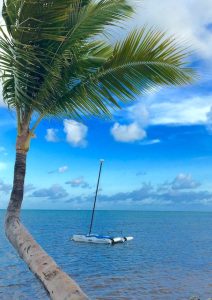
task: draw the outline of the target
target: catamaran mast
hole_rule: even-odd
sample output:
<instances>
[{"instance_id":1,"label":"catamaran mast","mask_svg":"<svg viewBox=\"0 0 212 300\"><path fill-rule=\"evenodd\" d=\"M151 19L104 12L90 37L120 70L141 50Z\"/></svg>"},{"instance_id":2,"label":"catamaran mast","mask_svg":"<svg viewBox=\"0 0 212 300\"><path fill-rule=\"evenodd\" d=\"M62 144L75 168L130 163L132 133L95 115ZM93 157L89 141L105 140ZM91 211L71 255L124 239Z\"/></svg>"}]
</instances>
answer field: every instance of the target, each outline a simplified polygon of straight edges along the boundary
<instances>
[{"instance_id":1,"label":"catamaran mast","mask_svg":"<svg viewBox=\"0 0 212 300\"><path fill-rule=\"evenodd\" d=\"M91 221L89 231L89 235L91 234L93 223L95 209L97 197L98 193L100 180L102 168L102 166L104 162L104 161L102 158L100 161L100 166L99 171L97 184L96 189L94 202L93 207Z\"/></svg>"}]
</instances>

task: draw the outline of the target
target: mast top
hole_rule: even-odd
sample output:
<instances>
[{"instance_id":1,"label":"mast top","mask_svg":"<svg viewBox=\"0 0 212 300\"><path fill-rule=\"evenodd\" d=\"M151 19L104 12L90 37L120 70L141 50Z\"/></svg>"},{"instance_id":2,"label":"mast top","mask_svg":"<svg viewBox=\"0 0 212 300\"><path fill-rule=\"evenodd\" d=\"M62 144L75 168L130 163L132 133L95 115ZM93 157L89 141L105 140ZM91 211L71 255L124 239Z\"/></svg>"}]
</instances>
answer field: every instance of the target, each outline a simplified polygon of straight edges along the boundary
<instances>
[{"instance_id":1,"label":"mast top","mask_svg":"<svg viewBox=\"0 0 212 300\"><path fill-rule=\"evenodd\" d=\"M100 161L102 164L105 160L104 159L100 159Z\"/></svg>"}]
</instances>

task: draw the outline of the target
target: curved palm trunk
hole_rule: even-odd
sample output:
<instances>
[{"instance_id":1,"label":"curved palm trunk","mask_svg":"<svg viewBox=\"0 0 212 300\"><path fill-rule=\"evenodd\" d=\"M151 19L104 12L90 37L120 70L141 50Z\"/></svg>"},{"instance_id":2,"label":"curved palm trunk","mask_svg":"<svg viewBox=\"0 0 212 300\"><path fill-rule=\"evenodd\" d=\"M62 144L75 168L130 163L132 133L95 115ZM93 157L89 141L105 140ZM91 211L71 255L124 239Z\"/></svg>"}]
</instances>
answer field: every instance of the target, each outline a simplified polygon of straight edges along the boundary
<instances>
[{"instance_id":1,"label":"curved palm trunk","mask_svg":"<svg viewBox=\"0 0 212 300\"><path fill-rule=\"evenodd\" d=\"M76 300L83 300L88 299L77 284L65 273L60 269L52 258L40 247L20 221L20 211L23 198L25 173L26 169L26 151L21 150L17 150L14 174L13 191L12 189L11 198L8 207L5 222L5 231L8 238L21 257L27 264L32 272L40 279L46 289L49 293L51 299L60 300L67 300L71 299Z\"/></svg>"}]
</instances>

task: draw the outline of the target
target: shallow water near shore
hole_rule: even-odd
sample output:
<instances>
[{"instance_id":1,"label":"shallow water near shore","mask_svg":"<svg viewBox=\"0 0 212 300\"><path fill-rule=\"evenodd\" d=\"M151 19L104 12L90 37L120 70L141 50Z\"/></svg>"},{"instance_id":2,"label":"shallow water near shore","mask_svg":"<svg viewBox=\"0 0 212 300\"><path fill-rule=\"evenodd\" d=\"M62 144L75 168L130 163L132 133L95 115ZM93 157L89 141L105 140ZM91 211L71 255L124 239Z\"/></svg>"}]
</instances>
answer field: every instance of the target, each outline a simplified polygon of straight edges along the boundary
<instances>
[{"instance_id":1,"label":"shallow water near shore","mask_svg":"<svg viewBox=\"0 0 212 300\"><path fill-rule=\"evenodd\" d=\"M96 211L94 233L118 235L122 234L134 236L134 240L127 243L113 246L75 243L69 240L72 234L81 233L87 233L90 216L90 211L23 211L22 216L24 223L44 249L51 255L62 268L76 280L91 299L118 300L141 300L158 299L165 300L188 299L193 296L199 296L201 300L205 300L212 296L212 212L168 212L114 211ZM0 300L44 300L49 299L38 280L28 270L24 262L20 260L4 236L3 225L4 211L0 211Z\"/></svg>"}]
</instances>

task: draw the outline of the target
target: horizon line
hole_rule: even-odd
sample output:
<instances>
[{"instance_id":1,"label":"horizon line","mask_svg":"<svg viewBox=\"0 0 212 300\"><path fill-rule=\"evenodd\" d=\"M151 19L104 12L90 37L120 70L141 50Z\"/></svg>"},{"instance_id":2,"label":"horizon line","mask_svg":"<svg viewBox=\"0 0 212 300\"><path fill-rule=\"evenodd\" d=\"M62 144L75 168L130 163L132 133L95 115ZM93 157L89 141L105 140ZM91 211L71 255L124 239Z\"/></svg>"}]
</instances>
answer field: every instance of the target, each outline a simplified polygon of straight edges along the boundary
<instances>
[{"instance_id":1,"label":"horizon line","mask_svg":"<svg viewBox=\"0 0 212 300\"><path fill-rule=\"evenodd\" d=\"M96 211L117 211L138 212L197 212L212 213L212 210L145 210L129 209L131 210L123 209L96 209ZM37 208L35 209L31 208L33 209L22 209L22 211L92 211L92 209L44 209L46 208L41 209ZM0 211L6 211L7 209L0 208Z\"/></svg>"}]
</instances>

